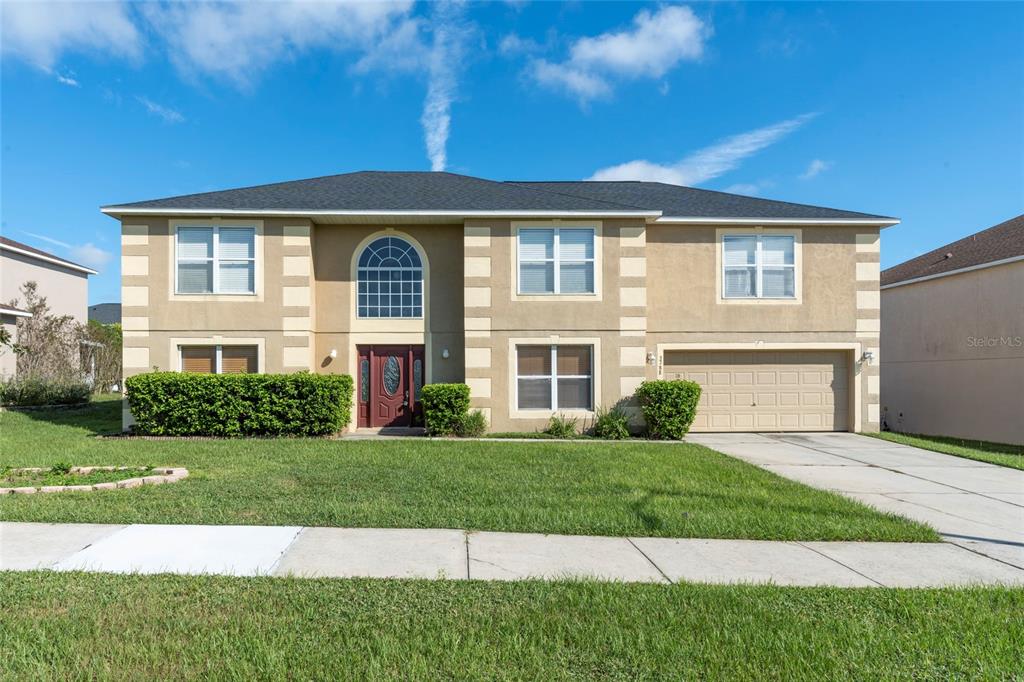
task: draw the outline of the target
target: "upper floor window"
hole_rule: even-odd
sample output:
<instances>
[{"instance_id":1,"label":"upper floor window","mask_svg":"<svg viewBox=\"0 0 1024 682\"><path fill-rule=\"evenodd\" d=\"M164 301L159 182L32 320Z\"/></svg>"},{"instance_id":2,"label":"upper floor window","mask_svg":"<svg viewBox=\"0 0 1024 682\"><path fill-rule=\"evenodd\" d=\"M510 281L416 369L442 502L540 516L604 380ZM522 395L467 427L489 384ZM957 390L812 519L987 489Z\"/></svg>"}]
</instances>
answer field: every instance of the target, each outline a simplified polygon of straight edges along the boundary
<instances>
[{"instance_id":1,"label":"upper floor window","mask_svg":"<svg viewBox=\"0 0 1024 682\"><path fill-rule=\"evenodd\" d=\"M423 314L423 268L420 255L410 243L399 237L382 237L373 241L365 247L358 260L358 302L357 313L359 318L421 318Z\"/></svg>"},{"instance_id":2,"label":"upper floor window","mask_svg":"<svg viewBox=\"0 0 1024 682\"><path fill-rule=\"evenodd\" d=\"M796 297L795 237L790 235L725 235L723 239L723 253L722 294L724 298L791 299Z\"/></svg>"},{"instance_id":3,"label":"upper floor window","mask_svg":"<svg viewBox=\"0 0 1024 682\"><path fill-rule=\"evenodd\" d=\"M215 227L179 227L177 231L176 248L176 291L180 294L255 294L255 227Z\"/></svg>"},{"instance_id":4,"label":"upper floor window","mask_svg":"<svg viewBox=\"0 0 1024 682\"><path fill-rule=\"evenodd\" d=\"M595 294L595 230L591 228L523 228L518 231L518 294Z\"/></svg>"}]
</instances>

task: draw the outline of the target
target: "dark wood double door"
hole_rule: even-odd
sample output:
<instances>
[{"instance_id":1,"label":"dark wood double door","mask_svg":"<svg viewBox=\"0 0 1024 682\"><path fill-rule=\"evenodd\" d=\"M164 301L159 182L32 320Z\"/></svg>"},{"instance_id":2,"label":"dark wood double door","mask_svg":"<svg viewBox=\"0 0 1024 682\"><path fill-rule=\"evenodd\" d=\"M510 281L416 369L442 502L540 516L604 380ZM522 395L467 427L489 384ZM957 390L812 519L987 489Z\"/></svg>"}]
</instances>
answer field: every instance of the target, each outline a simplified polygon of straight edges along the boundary
<instances>
[{"instance_id":1,"label":"dark wood double door","mask_svg":"<svg viewBox=\"0 0 1024 682\"><path fill-rule=\"evenodd\" d=\"M368 345L357 346L358 354L357 381L358 427L407 427L422 425L421 389L424 383L425 371L424 347L420 345Z\"/></svg>"}]
</instances>

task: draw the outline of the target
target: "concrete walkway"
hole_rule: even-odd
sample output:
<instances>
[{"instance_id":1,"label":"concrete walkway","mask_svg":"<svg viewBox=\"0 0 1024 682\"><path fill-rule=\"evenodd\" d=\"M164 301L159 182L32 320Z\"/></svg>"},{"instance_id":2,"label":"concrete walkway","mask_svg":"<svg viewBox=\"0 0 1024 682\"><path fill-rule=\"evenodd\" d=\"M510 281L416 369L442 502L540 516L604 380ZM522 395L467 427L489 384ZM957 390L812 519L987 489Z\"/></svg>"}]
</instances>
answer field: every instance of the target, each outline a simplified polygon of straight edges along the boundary
<instances>
[{"instance_id":1,"label":"concrete walkway","mask_svg":"<svg viewBox=\"0 0 1024 682\"><path fill-rule=\"evenodd\" d=\"M848 433L800 434L690 434L686 440L704 445L808 485L838 492L884 511L891 512L931 525L950 543L1024 570L1024 471L999 466Z\"/></svg>"},{"instance_id":2,"label":"concrete walkway","mask_svg":"<svg viewBox=\"0 0 1024 682\"><path fill-rule=\"evenodd\" d=\"M633 582L775 583L781 585L881 586L922 587L975 584L1024 585L1024 571L953 544L822 542L793 542L569 536L444 530L360 529L240 526L134 525L0 523L0 570L50 569L113 572L300 576L502 580L587 578Z\"/></svg>"}]
</instances>

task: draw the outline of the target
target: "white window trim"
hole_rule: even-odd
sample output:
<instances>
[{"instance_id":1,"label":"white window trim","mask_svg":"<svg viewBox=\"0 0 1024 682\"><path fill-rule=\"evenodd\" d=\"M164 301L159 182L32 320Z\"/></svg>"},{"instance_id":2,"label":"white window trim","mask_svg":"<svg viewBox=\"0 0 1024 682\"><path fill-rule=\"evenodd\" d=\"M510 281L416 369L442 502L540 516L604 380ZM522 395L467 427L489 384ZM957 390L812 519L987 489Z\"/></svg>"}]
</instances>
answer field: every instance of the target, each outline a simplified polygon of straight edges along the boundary
<instances>
[{"instance_id":1,"label":"white window trim","mask_svg":"<svg viewBox=\"0 0 1024 682\"><path fill-rule=\"evenodd\" d=\"M195 219L173 219L169 221L170 235L170 247L166 251L168 259L168 301L236 302L262 302L264 298L263 276L264 242L264 224L262 220L218 218ZM178 282L177 254L178 246L178 229L183 228L207 228L230 227L249 228L254 230L254 292L244 293L178 293Z\"/></svg>"},{"instance_id":2,"label":"white window trim","mask_svg":"<svg viewBox=\"0 0 1024 682\"><path fill-rule=\"evenodd\" d=\"M356 274L355 293L353 304L356 320L424 320L426 313L426 260L419 245L409 238L402 234L388 232L382 234L378 234L357 249L354 261ZM420 270L420 280L411 280L412 283L420 282L420 315L391 317L379 317L363 316L359 314L359 292L360 274L365 271L374 271L379 272L383 268L375 267L359 266L358 263L364 253L374 242L383 237L389 237L400 239L408 244L420 260L420 267L410 267L388 268L390 270Z\"/></svg>"},{"instance_id":3,"label":"white window trim","mask_svg":"<svg viewBox=\"0 0 1024 682\"><path fill-rule=\"evenodd\" d=\"M574 220L570 221L548 220L546 221L517 221L512 223L511 275L514 283L511 289L511 299L517 301L602 301L602 257L603 231L602 222L598 221ZM520 242L519 235L521 231L530 229L547 229L556 231L556 250L558 245L558 230L563 229L584 229L591 230L593 234L593 258L581 261L575 260L568 262L593 262L593 292L583 293L562 293L558 291L560 284L558 254L557 249L553 254L555 261L555 281L556 293L520 293ZM535 260L527 262L541 262Z\"/></svg>"},{"instance_id":4,"label":"white window trim","mask_svg":"<svg viewBox=\"0 0 1024 682\"><path fill-rule=\"evenodd\" d=\"M222 374L222 354L224 345L233 346L256 346L257 350L257 373L263 373L262 366L262 349L259 345L252 343L215 344L201 343L182 343L177 345L178 351L178 371L183 372L184 359L182 350L186 347L208 347L212 344L215 349L215 361L213 374Z\"/></svg>"},{"instance_id":5,"label":"white window trim","mask_svg":"<svg viewBox=\"0 0 1024 682\"><path fill-rule=\"evenodd\" d=\"M256 250L257 230L255 225L228 225L222 226L230 230L237 230L246 229L251 230L253 242L253 256L244 259L238 258L224 259L220 257L220 237L221 225L178 225L175 230L174 257L174 291L176 295L191 295L204 296L208 295L227 296L256 296ZM212 230L213 242L212 256L203 258L179 258L178 249L181 229L197 229ZM253 269L253 290L244 292L229 292L220 290L220 266L222 262L227 263L252 263ZM206 292L182 292L179 287L179 266L183 264L210 263L212 268L212 291Z\"/></svg>"},{"instance_id":6,"label":"white window trim","mask_svg":"<svg viewBox=\"0 0 1024 682\"><path fill-rule=\"evenodd\" d=\"M802 303L802 230L798 228L767 228L758 226L753 228L717 228L716 233L716 303L730 305L793 305ZM725 237L757 237L756 274L758 291L760 291L762 266L761 257L762 236L787 236L793 238L794 261L792 267L794 271L794 297L725 297ZM772 267L790 267L788 266L768 266Z\"/></svg>"},{"instance_id":7,"label":"white window trim","mask_svg":"<svg viewBox=\"0 0 1024 682\"><path fill-rule=\"evenodd\" d=\"M595 371L595 348L592 344L568 342L566 343L550 344L551 362L551 375L535 375L523 376L519 374L518 363L519 359L518 352L519 347L534 346L542 346L547 344L535 344L525 343L515 345L515 360L514 405L517 412L547 414L563 412L568 413L584 411L588 413L593 412L595 400L595 383L594 379ZM559 375L557 369L557 350L561 346L590 346L590 375ZM590 408L558 408L558 379L586 379L590 381ZM551 402L549 407L528 408L520 407L518 400L518 385L520 380L550 381L551 385Z\"/></svg>"}]
</instances>

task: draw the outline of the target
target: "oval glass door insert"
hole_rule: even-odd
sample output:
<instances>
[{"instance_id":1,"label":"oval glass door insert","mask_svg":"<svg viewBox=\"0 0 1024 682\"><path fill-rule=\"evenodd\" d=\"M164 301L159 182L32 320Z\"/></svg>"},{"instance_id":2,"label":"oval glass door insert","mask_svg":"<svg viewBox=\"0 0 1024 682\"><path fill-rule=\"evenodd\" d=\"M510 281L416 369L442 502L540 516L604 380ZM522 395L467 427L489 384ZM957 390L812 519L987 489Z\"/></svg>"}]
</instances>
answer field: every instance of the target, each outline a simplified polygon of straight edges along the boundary
<instances>
[{"instance_id":1,"label":"oval glass door insert","mask_svg":"<svg viewBox=\"0 0 1024 682\"><path fill-rule=\"evenodd\" d=\"M398 390L400 383L400 364L398 358L394 356L389 356L385 361L382 374L383 383L383 387L386 393L390 396L394 395Z\"/></svg>"}]
</instances>

